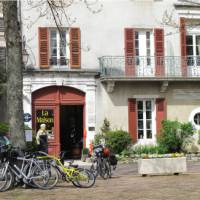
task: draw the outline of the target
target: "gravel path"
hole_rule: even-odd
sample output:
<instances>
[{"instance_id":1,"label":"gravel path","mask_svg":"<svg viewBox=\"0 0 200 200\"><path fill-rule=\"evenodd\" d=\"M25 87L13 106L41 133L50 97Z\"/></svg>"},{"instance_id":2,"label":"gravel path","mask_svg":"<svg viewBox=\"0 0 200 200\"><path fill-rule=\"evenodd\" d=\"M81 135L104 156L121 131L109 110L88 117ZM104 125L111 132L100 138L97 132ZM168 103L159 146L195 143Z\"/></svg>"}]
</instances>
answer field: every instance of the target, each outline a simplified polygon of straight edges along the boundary
<instances>
[{"instance_id":1,"label":"gravel path","mask_svg":"<svg viewBox=\"0 0 200 200\"><path fill-rule=\"evenodd\" d=\"M94 187L87 189L82 189L76 188L72 185L64 182L60 182L54 189L50 190L26 189L19 187L6 192L0 193L0 200L84 200L88 199L101 200L164 200L200 200L200 162L188 162L188 173L183 175L175 176L152 176L142 177L137 174L137 164L120 164L117 169L114 173L112 178L108 180L103 180L100 178L97 179Z\"/></svg>"}]
</instances>

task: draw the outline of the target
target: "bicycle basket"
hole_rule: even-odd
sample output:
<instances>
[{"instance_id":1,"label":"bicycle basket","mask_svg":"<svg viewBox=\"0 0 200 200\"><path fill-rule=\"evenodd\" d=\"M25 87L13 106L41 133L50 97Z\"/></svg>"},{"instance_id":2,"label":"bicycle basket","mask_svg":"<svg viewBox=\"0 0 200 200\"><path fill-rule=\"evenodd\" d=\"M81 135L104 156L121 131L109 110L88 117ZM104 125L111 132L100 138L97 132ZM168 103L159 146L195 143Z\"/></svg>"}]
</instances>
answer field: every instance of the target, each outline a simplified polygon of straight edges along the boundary
<instances>
[{"instance_id":1,"label":"bicycle basket","mask_svg":"<svg viewBox=\"0 0 200 200\"><path fill-rule=\"evenodd\" d=\"M110 155L109 160L110 160L110 164L113 166L116 166L118 161L115 155Z\"/></svg>"}]
</instances>

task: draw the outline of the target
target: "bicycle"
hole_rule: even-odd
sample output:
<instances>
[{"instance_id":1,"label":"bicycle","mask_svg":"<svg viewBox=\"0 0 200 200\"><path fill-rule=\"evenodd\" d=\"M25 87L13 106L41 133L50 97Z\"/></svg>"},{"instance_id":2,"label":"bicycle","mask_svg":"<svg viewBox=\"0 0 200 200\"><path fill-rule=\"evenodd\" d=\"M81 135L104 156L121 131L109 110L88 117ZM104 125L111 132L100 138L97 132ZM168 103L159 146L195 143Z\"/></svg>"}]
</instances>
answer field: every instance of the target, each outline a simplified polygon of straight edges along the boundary
<instances>
[{"instance_id":1,"label":"bicycle","mask_svg":"<svg viewBox=\"0 0 200 200\"><path fill-rule=\"evenodd\" d=\"M94 174L96 178L99 174L103 179L111 178L111 167L109 157L109 150L101 145L96 145L98 146L94 146L93 150L94 154L94 158L90 169Z\"/></svg>"},{"instance_id":2,"label":"bicycle","mask_svg":"<svg viewBox=\"0 0 200 200\"><path fill-rule=\"evenodd\" d=\"M67 167L64 166L64 154L65 153L61 152L61 157L60 159L54 156L49 155L43 152L38 152L38 154L42 154L37 156L37 159L46 160L50 160L52 163L57 169L62 178L62 180L69 182L72 182L73 185L77 187L83 188L87 188L92 187L95 183L95 177L93 173L86 169L78 167L78 165L73 165L72 162L68 164L70 165Z\"/></svg>"},{"instance_id":3,"label":"bicycle","mask_svg":"<svg viewBox=\"0 0 200 200\"><path fill-rule=\"evenodd\" d=\"M3 162L1 162L0 173L0 185L2 185L2 187L0 187L0 191L5 191L12 187L13 183L15 182L20 183L18 182L22 182L28 185L42 189L50 189L54 187L57 183L58 181L58 173L56 168L48 162L42 162L35 158L30 155L20 156L16 150L17 149L12 148L4 154ZM18 147L17 150L19 150Z\"/></svg>"}]
</instances>

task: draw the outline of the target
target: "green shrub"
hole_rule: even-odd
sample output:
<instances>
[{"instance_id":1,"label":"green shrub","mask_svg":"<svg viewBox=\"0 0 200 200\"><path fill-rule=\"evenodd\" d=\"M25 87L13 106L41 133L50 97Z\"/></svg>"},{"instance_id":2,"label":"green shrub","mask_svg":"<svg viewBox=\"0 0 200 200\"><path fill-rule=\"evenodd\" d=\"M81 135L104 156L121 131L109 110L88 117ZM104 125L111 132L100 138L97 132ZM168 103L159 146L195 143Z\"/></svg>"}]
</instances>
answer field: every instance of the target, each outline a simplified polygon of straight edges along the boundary
<instances>
[{"instance_id":1,"label":"green shrub","mask_svg":"<svg viewBox=\"0 0 200 200\"><path fill-rule=\"evenodd\" d=\"M181 148L184 142L192 136L194 131L191 123L181 123L177 121L164 120L162 123L162 128L161 133L158 137L157 139L159 147L166 153L181 152L182 150Z\"/></svg>"},{"instance_id":2,"label":"green shrub","mask_svg":"<svg viewBox=\"0 0 200 200\"><path fill-rule=\"evenodd\" d=\"M133 152L133 154L140 154L138 155L145 154L162 154L166 152L161 148L159 147L161 146L149 145L138 145L136 146L135 146L132 148Z\"/></svg>"},{"instance_id":3,"label":"green shrub","mask_svg":"<svg viewBox=\"0 0 200 200\"><path fill-rule=\"evenodd\" d=\"M127 149L127 148L131 143L131 138L129 133L125 131L121 130L115 130L111 131L108 131L105 135L105 140L106 146L110 147L114 153L120 154L123 150Z\"/></svg>"}]
</instances>

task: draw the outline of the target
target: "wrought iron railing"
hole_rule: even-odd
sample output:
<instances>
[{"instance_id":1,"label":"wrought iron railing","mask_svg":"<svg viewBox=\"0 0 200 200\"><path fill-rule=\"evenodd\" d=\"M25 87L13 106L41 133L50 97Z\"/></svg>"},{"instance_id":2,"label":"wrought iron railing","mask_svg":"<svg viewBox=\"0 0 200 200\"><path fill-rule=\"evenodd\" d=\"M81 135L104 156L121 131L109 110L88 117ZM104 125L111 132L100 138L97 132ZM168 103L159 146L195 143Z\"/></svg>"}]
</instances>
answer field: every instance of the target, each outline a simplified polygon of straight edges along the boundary
<instances>
[{"instance_id":1,"label":"wrought iron railing","mask_svg":"<svg viewBox=\"0 0 200 200\"><path fill-rule=\"evenodd\" d=\"M165 78L182 77L200 77L200 56L193 57L193 56L184 57L176 56L155 57L153 56L137 56L133 57L115 56L104 56L99 58L101 72L101 76L104 77L150 77L154 78L161 77Z\"/></svg>"}]
</instances>

